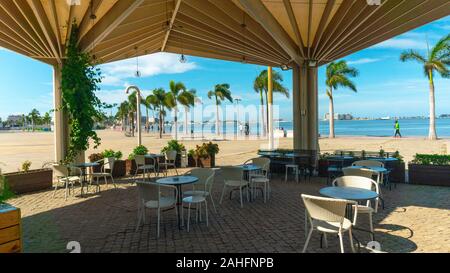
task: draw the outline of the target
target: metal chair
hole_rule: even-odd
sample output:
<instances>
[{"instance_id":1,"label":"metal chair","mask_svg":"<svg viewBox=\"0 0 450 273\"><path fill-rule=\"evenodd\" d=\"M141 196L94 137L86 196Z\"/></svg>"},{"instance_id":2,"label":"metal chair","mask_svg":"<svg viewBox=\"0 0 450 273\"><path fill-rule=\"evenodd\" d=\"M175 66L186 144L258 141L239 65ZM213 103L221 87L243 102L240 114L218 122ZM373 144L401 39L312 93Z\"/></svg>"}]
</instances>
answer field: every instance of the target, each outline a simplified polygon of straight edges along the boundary
<instances>
[{"instance_id":1,"label":"metal chair","mask_svg":"<svg viewBox=\"0 0 450 273\"><path fill-rule=\"evenodd\" d=\"M146 159L144 155L135 155L136 169L134 177L136 178L139 171L142 171L143 173L143 181L145 181L145 177L147 173L148 175L149 180L151 172L156 172L155 161L152 157L148 159L152 160L152 164L146 164Z\"/></svg>"},{"instance_id":2,"label":"metal chair","mask_svg":"<svg viewBox=\"0 0 450 273\"><path fill-rule=\"evenodd\" d=\"M178 173L176 165L177 151L171 150L164 152L165 156L165 162L159 164L165 168L165 176L167 176L169 166L170 167L172 167L175 171L177 176L178 174Z\"/></svg>"},{"instance_id":3,"label":"metal chair","mask_svg":"<svg viewBox=\"0 0 450 273\"><path fill-rule=\"evenodd\" d=\"M113 176L113 171L115 162L115 158L113 157L108 157L110 158L105 158L95 162L100 163L102 163L101 172L97 173L94 173L96 172L90 174L91 178L91 183L95 177L96 181L97 190L100 191L100 187L99 180L101 178L103 178L106 186L108 185L108 178L110 178L113 184L114 188L117 188Z\"/></svg>"},{"instance_id":4,"label":"metal chair","mask_svg":"<svg viewBox=\"0 0 450 273\"><path fill-rule=\"evenodd\" d=\"M242 192L244 188L247 190L247 201L249 201L249 182L245 180L244 180L243 176L244 172L243 168L239 167L230 166L226 166L221 168L222 174L222 176L224 180L224 185L221 196L220 203L221 205L223 200L223 199L226 188L229 187L239 189L240 194L240 198L241 208L243 207L243 203Z\"/></svg>"},{"instance_id":5,"label":"metal chair","mask_svg":"<svg viewBox=\"0 0 450 273\"><path fill-rule=\"evenodd\" d=\"M71 187L73 192L74 190L74 184L78 182L79 183L81 183L81 177L82 172L80 168L65 165L53 164L52 167L55 180L55 188L52 197L54 198L58 188L58 184L63 184L65 189L65 200L67 200L67 196L70 195Z\"/></svg>"}]
</instances>

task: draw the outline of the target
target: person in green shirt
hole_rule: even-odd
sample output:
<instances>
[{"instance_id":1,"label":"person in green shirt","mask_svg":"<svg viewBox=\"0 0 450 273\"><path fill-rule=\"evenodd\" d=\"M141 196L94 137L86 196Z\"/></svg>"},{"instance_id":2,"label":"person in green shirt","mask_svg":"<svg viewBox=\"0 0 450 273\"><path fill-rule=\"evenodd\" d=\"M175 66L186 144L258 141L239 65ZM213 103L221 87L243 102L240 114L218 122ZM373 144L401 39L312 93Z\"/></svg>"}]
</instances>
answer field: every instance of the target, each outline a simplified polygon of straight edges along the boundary
<instances>
[{"instance_id":1,"label":"person in green shirt","mask_svg":"<svg viewBox=\"0 0 450 273\"><path fill-rule=\"evenodd\" d=\"M394 137L396 138L398 136L401 138L402 137L400 131L400 126L398 120L395 120L395 127L394 125L395 129L395 133Z\"/></svg>"}]
</instances>

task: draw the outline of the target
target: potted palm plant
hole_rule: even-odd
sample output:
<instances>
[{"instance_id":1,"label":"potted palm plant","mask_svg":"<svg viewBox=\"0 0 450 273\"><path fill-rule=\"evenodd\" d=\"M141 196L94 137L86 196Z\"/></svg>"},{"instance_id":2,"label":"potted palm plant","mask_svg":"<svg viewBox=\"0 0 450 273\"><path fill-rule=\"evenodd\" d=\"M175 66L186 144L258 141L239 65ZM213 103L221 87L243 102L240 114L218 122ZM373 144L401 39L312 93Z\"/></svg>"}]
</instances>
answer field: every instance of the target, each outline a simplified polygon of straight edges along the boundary
<instances>
[{"instance_id":1,"label":"potted palm plant","mask_svg":"<svg viewBox=\"0 0 450 273\"><path fill-rule=\"evenodd\" d=\"M45 168L30 170L32 163L29 161L24 161L22 165L18 172L9 173L5 173L3 176L8 186L15 194L19 194L38 191L47 189L52 187L53 175L53 169Z\"/></svg>"},{"instance_id":2,"label":"potted palm plant","mask_svg":"<svg viewBox=\"0 0 450 273\"><path fill-rule=\"evenodd\" d=\"M167 151L176 151L177 153L177 155L175 163L177 168L179 168L181 165L181 152L186 150L185 146L181 143L180 143L176 140L170 140L167 144L161 151L161 153L165 153Z\"/></svg>"},{"instance_id":3,"label":"potted palm plant","mask_svg":"<svg viewBox=\"0 0 450 273\"><path fill-rule=\"evenodd\" d=\"M136 167L136 163L134 159L135 155L144 155L148 154L148 148L143 145L139 145L134 148L132 153L131 153L126 161L126 173L134 175L136 171L137 165Z\"/></svg>"},{"instance_id":4,"label":"potted palm plant","mask_svg":"<svg viewBox=\"0 0 450 273\"><path fill-rule=\"evenodd\" d=\"M122 177L126 175L126 161L122 160L121 159L123 155L121 151L116 151L109 149L102 151L102 154L103 158L113 158L115 159L114 166L112 173L113 177Z\"/></svg>"},{"instance_id":5,"label":"potted palm plant","mask_svg":"<svg viewBox=\"0 0 450 273\"><path fill-rule=\"evenodd\" d=\"M201 146L197 145L195 150L194 151L196 162L197 167L208 168L216 167L215 166L215 155L219 153L219 149L218 145L211 142L208 143L203 143Z\"/></svg>"}]
</instances>

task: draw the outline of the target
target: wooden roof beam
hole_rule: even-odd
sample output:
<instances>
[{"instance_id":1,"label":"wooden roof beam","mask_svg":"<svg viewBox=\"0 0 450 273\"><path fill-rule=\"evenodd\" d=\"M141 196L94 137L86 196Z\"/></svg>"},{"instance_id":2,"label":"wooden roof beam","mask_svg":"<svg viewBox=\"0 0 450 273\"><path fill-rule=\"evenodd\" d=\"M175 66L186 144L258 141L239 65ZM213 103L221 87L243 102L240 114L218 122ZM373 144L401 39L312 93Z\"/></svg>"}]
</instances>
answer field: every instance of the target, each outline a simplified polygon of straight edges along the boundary
<instances>
[{"instance_id":1,"label":"wooden roof beam","mask_svg":"<svg viewBox=\"0 0 450 273\"><path fill-rule=\"evenodd\" d=\"M57 48L58 47L58 43L56 39L55 38L55 34L52 29L49 22L41 2L39 1L41 0L28 0L28 2L35 16L40 27L43 32L46 39L50 47L54 57L56 57L57 62L61 64L61 57Z\"/></svg>"},{"instance_id":2,"label":"wooden roof beam","mask_svg":"<svg viewBox=\"0 0 450 273\"><path fill-rule=\"evenodd\" d=\"M283 0L284 6L288 15L290 23L295 35L297 42L297 43L300 48L300 52L303 58L306 58L305 53L305 46L302 39L297 20L293 11L292 5L290 0Z\"/></svg>"},{"instance_id":3,"label":"wooden roof beam","mask_svg":"<svg viewBox=\"0 0 450 273\"><path fill-rule=\"evenodd\" d=\"M286 52L290 56L292 61L294 61L299 64L303 64L303 60L299 54L299 49L297 45L292 41L290 37L280 25L277 21L260 0L238 0L241 5L249 15L257 21L273 38Z\"/></svg>"},{"instance_id":4,"label":"wooden roof beam","mask_svg":"<svg viewBox=\"0 0 450 273\"><path fill-rule=\"evenodd\" d=\"M99 20L95 26L91 28L87 34L81 39L79 41L80 46L83 51L88 51L92 49L94 45L98 44L104 39L120 24L134 11L145 1L143 0L120 0Z\"/></svg>"},{"instance_id":5,"label":"wooden roof beam","mask_svg":"<svg viewBox=\"0 0 450 273\"><path fill-rule=\"evenodd\" d=\"M328 0L325 7L324 11L320 20L319 25L317 30L311 47L313 51L311 56L316 56L316 53L318 45L321 41L329 19L331 13L335 4L335 0Z\"/></svg>"},{"instance_id":6,"label":"wooden roof beam","mask_svg":"<svg viewBox=\"0 0 450 273\"><path fill-rule=\"evenodd\" d=\"M180 8L181 2L183 0L177 0L168 28L166 33L161 47L161 51L164 51L169 37L175 21L177 15Z\"/></svg>"}]
</instances>

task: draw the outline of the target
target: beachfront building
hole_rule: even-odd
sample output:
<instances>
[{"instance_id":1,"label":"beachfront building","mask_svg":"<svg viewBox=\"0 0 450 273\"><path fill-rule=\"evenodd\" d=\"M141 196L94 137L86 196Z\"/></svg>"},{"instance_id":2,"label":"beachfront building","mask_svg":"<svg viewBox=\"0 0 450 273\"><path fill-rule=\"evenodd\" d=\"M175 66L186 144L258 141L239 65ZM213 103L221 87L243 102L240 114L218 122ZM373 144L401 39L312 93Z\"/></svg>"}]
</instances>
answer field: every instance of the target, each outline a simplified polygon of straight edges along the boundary
<instances>
[{"instance_id":1,"label":"beachfront building","mask_svg":"<svg viewBox=\"0 0 450 273\"><path fill-rule=\"evenodd\" d=\"M293 71L293 90L292 105L293 109L294 149L318 150L318 84L317 79L318 67L450 14L450 4L449 0L415 1L387 0L383 1L343 0L304 1L230 0L183 0L55 1L34 0L30 1L0 1L0 14L2 21L0 28L0 46L54 66L54 105L57 110L61 104L61 69L64 64L66 42L71 29L70 22L79 22L79 45L83 51L91 53L98 63L105 63L157 52L167 52L264 65ZM55 111L55 160L64 159L67 136L63 111ZM269 92L269 106L273 103Z\"/></svg>"}]
</instances>

